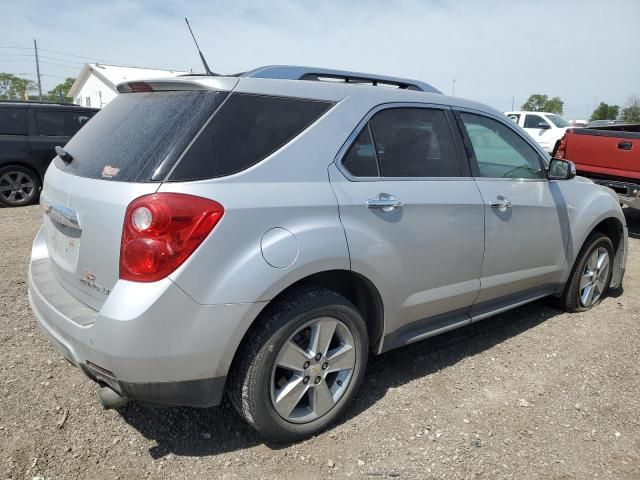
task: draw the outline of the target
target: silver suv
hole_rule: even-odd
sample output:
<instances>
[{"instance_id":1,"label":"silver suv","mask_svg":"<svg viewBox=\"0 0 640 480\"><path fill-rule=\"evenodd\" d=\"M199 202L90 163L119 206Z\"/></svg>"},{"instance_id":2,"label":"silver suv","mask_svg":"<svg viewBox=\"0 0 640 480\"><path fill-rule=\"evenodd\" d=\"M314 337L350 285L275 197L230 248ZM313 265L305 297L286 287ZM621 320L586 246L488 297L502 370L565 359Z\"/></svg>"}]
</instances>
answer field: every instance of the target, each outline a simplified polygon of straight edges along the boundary
<instances>
[{"instance_id":1,"label":"silver suv","mask_svg":"<svg viewBox=\"0 0 640 480\"><path fill-rule=\"evenodd\" d=\"M546 296L555 296L564 310L585 311L600 301L608 288L620 288L627 254L627 226L614 192L575 175L571 161L553 160L519 127L499 112L478 103L442 95L429 85L409 80L320 69L269 67L231 77L196 76L120 84L121 94L91 120L59 153L46 173L41 199L44 223L34 242L29 274L29 293L34 315L59 352L101 386L97 393L105 407L118 407L133 399L157 405L218 406L225 392L244 419L270 440L292 441L316 434L336 420L348 407L363 380L368 357L459 327Z\"/></svg>"}]
</instances>

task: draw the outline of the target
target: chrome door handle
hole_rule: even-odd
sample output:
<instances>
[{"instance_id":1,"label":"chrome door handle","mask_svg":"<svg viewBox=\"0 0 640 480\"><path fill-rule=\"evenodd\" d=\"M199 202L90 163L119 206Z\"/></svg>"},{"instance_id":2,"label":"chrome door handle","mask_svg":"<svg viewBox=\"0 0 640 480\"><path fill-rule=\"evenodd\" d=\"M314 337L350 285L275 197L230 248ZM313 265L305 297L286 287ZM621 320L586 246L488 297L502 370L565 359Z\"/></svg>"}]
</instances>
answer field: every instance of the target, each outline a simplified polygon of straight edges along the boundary
<instances>
[{"instance_id":1,"label":"chrome door handle","mask_svg":"<svg viewBox=\"0 0 640 480\"><path fill-rule=\"evenodd\" d=\"M402 202L389 195L380 194L377 198L373 199L368 199L366 202L367 207L371 209L379 209L388 212L403 206Z\"/></svg>"},{"instance_id":2,"label":"chrome door handle","mask_svg":"<svg viewBox=\"0 0 640 480\"><path fill-rule=\"evenodd\" d=\"M512 202L505 198L503 198L498 200L490 202L490 207L498 209L500 212L504 212L511 208L512 206Z\"/></svg>"}]
</instances>

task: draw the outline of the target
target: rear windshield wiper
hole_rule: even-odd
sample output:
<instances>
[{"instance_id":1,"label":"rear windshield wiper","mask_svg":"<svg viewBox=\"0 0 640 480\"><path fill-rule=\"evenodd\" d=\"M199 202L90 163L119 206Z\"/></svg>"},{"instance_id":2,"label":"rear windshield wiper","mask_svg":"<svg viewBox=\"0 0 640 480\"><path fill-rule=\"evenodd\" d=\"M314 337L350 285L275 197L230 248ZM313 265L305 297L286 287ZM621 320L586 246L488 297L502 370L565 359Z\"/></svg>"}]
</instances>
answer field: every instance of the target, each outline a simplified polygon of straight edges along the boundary
<instances>
[{"instance_id":1,"label":"rear windshield wiper","mask_svg":"<svg viewBox=\"0 0 640 480\"><path fill-rule=\"evenodd\" d=\"M67 164L68 164L73 160L73 156L69 153L59 146L55 146L55 151L58 156Z\"/></svg>"}]
</instances>

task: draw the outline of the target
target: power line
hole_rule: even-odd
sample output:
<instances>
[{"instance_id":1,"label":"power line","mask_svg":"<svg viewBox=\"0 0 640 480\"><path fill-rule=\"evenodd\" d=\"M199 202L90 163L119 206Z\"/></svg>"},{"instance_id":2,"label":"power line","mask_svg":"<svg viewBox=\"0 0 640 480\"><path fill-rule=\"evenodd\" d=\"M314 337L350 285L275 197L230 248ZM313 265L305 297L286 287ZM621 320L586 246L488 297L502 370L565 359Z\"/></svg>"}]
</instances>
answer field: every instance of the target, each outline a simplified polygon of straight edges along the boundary
<instances>
[{"instance_id":1,"label":"power line","mask_svg":"<svg viewBox=\"0 0 640 480\"><path fill-rule=\"evenodd\" d=\"M59 61L73 64L82 65L87 62L81 62L73 60L65 59L66 58L53 57L46 55L39 55L39 58L43 58L51 60ZM12 53L0 53L0 56L5 56L9 55L22 57L35 58L35 54L31 53L30 54L24 53L18 53L20 54ZM39 49L40 52L45 49Z\"/></svg>"}]
</instances>

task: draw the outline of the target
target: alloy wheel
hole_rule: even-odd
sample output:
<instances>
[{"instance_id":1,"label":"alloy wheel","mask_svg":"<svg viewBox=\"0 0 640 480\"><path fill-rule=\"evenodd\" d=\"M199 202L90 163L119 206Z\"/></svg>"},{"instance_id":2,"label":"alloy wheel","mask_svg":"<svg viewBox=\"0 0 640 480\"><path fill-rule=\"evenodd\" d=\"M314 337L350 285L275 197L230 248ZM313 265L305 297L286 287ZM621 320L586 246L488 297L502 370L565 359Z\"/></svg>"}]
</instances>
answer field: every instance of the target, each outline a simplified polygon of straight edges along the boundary
<instances>
[{"instance_id":1,"label":"alloy wheel","mask_svg":"<svg viewBox=\"0 0 640 480\"><path fill-rule=\"evenodd\" d=\"M284 344L278 354L272 371L270 390L272 403L277 413L284 419L293 423L308 423L326 415L337 403L347 390L352 378L356 362L356 353L353 335L344 323L332 317L321 317L308 322L299 328Z\"/></svg>"},{"instance_id":2,"label":"alloy wheel","mask_svg":"<svg viewBox=\"0 0 640 480\"><path fill-rule=\"evenodd\" d=\"M17 171L9 171L3 174L0 178L0 195L4 201L6 203L10 205L19 205L29 203L33 198L36 186L33 178L24 172L15 170Z\"/></svg>"},{"instance_id":3,"label":"alloy wheel","mask_svg":"<svg viewBox=\"0 0 640 480\"><path fill-rule=\"evenodd\" d=\"M599 247L592 252L585 266L581 279L578 293L580 303L583 307L587 308L595 304L603 294L609 274L610 264L609 253L607 249L603 247Z\"/></svg>"}]
</instances>

